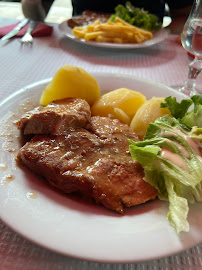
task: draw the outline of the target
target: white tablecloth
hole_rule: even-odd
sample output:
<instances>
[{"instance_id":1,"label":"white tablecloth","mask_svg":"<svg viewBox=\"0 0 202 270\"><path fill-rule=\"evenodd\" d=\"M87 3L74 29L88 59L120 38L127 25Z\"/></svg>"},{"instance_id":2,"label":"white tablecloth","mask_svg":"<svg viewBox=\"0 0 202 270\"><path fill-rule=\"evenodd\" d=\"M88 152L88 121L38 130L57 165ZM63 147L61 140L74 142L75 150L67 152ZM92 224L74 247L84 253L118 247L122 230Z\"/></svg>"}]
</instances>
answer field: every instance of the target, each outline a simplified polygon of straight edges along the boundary
<instances>
[{"instance_id":1,"label":"white tablecloth","mask_svg":"<svg viewBox=\"0 0 202 270\"><path fill-rule=\"evenodd\" d=\"M57 25L54 25L54 31L51 37L45 37L35 38L33 46L22 46L16 38L7 43L0 42L0 101L4 98L22 87L37 81L53 76L60 66L67 64L83 67L89 72L94 72L117 73L126 74L151 80L168 85L182 85L188 73L188 64L190 60L183 48L176 41L176 36L172 35L167 38L164 42L145 49L127 49L129 50L99 48L90 46L82 45L63 37L58 30ZM181 269L185 270L194 269L202 269L202 244L193 247L188 250L174 256L148 262L133 264L108 264L89 262L70 258L51 252L36 245L21 237L6 226L0 222L0 270L22 270L33 269L40 270L49 269L60 270L64 269L71 270L89 269L127 270L157 270L161 269L174 270ZM11 20L0 18L0 26L13 23ZM202 75L200 75L197 83L202 93Z\"/></svg>"}]
</instances>

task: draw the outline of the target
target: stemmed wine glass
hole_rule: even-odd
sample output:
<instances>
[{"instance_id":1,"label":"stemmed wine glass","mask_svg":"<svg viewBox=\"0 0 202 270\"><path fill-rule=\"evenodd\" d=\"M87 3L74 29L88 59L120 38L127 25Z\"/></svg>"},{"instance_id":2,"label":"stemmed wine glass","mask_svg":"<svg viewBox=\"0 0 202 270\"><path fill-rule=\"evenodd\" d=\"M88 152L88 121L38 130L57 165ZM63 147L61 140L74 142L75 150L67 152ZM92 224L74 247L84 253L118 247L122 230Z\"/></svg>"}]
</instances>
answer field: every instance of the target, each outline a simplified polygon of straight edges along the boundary
<instances>
[{"instance_id":1,"label":"stemmed wine glass","mask_svg":"<svg viewBox=\"0 0 202 270\"><path fill-rule=\"evenodd\" d=\"M178 90L190 96L197 94L197 92L195 89L197 75L201 72L202 68L202 0L194 0L194 2L191 11L187 20L184 26L181 36L181 41L184 48L184 49L196 57L194 59L189 65L189 68L188 77L184 84L185 85Z\"/></svg>"}]
</instances>

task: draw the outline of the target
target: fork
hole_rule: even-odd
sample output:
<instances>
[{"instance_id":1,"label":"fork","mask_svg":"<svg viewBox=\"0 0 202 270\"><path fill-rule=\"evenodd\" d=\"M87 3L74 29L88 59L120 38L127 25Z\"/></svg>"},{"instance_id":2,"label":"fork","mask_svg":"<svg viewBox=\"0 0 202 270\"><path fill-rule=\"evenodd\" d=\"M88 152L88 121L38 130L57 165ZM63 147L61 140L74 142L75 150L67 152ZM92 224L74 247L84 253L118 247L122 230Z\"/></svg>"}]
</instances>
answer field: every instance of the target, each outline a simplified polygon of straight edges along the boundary
<instances>
[{"instance_id":1,"label":"fork","mask_svg":"<svg viewBox=\"0 0 202 270\"><path fill-rule=\"evenodd\" d=\"M24 36L21 38L20 42L23 44L32 44L33 40L33 38L31 34L33 30L34 30L38 23L34 21L31 21L29 25L28 29Z\"/></svg>"}]
</instances>

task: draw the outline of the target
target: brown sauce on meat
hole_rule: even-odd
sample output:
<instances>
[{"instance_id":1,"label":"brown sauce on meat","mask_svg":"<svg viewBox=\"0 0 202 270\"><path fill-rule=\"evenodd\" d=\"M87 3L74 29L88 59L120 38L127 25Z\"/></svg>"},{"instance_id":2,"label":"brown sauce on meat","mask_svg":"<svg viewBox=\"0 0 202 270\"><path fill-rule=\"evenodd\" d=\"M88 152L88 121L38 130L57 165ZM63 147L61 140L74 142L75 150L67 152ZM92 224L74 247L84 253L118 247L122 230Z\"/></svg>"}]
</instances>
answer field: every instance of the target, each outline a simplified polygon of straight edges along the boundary
<instances>
[{"instance_id":1,"label":"brown sauce on meat","mask_svg":"<svg viewBox=\"0 0 202 270\"><path fill-rule=\"evenodd\" d=\"M83 26L92 24L94 21L99 20L101 24L102 23L106 22L110 18L110 14L106 14L94 12L89 10L85 11L84 11L81 16L74 17L68 20L67 23L69 27L74 28L76 26Z\"/></svg>"},{"instance_id":2,"label":"brown sauce on meat","mask_svg":"<svg viewBox=\"0 0 202 270\"><path fill-rule=\"evenodd\" d=\"M13 175L17 167L15 159L18 151L19 151L20 147L25 144L24 138L25 137L21 136L21 132L17 129L16 124L16 123L21 117L24 113L32 109L37 106L38 101L38 97L37 99L32 97L31 99L27 99L23 101L15 108L14 107L12 111L8 111L0 120L0 136L1 152L1 156L0 171L5 171L9 169L12 175ZM5 176L0 180L2 184L6 184L11 180L10 177ZM5 153L10 153L9 157L9 161L8 159L8 155Z\"/></svg>"},{"instance_id":3,"label":"brown sauce on meat","mask_svg":"<svg viewBox=\"0 0 202 270\"><path fill-rule=\"evenodd\" d=\"M124 206L128 207L143 203L156 197L157 191L143 180L144 175L143 168L136 162L132 160L129 151L129 144L127 140L129 138L135 141L139 138L127 125L123 124L117 120L105 117L93 116L89 126L72 130L64 135L54 135L42 134L36 135L27 143L21 148L17 156L19 161L35 173L45 178L51 186L65 193L79 192L87 197L93 198L96 203L101 204L110 209L122 214Z\"/></svg>"},{"instance_id":4,"label":"brown sauce on meat","mask_svg":"<svg viewBox=\"0 0 202 270\"><path fill-rule=\"evenodd\" d=\"M51 186L65 193L78 192L87 197L94 199L95 202L119 213L123 213L123 206L128 207L142 203L155 198L158 192L143 180L144 175L142 167L131 159L129 152L127 138L136 139L136 135L131 131L127 125L122 124L117 120L113 120L108 118L92 117L89 125L73 129L64 135L56 135L44 134L32 136L31 140L24 136L18 128L16 124L25 112L33 110L38 104L38 99L24 101L17 109L8 113L4 119L0 121L0 139L4 139L2 145L3 151L10 152L8 164L10 172L0 179L0 184L5 185L15 179L14 172L17 168L16 159L19 161L33 172L43 177L49 182ZM26 196L31 199L35 199L37 195L34 191L26 192Z\"/></svg>"}]
</instances>

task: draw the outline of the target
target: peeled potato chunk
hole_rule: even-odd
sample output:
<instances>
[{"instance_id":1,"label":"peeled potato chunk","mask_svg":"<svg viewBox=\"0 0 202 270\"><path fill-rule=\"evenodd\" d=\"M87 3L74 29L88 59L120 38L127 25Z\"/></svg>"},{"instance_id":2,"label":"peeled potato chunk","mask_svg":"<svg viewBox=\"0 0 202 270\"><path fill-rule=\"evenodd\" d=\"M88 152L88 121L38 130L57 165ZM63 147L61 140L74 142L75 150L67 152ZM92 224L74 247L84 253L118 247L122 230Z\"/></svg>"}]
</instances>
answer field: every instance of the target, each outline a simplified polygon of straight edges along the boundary
<instances>
[{"instance_id":1,"label":"peeled potato chunk","mask_svg":"<svg viewBox=\"0 0 202 270\"><path fill-rule=\"evenodd\" d=\"M125 88L121 88L110 92L103 95L95 102L91 108L92 115L107 116L114 116L114 118L117 118L122 122L129 124L136 112L142 104L146 101L146 97L142 94L140 92L131 90Z\"/></svg>"},{"instance_id":2,"label":"peeled potato chunk","mask_svg":"<svg viewBox=\"0 0 202 270\"><path fill-rule=\"evenodd\" d=\"M114 118L119 119L121 122L129 125L130 123L130 119L126 113L122 110L118 108L114 108Z\"/></svg>"},{"instance_id":3,"label":"peeled potato chunk","mask_svg":"<svg viewBox=\"0 0 202 270\"><path fill-rule=\"evenodd\" d=\"M51 101L72 97L85 99L88 102L90 106L100 97L100 89L97 81L95 78L82 68L69 65L65 65L58 70L54 76L52 80L45 89L41 95L40 104L44 106L48 105Z\"/></svg>"},{"instance_id":4,"label":"peeled potato chunk","mask_svg":"<svg viewBox=\"0 0 202 270\"><path fill-rule=\"evenodd\" d=\"M160 108L160 103L163 102L164 102L164 98L160 98L154 97L151 99L146 101L138 110L133 118L131 122L130 127L136 132L140 139L144 139L143 138L146 132L148 125L150 122L154 122L157 118L162 117L162 116L167 114L171 115L169 110L166 108Z\"/></svg>"}]
</instances>

